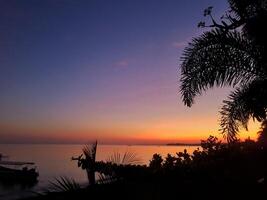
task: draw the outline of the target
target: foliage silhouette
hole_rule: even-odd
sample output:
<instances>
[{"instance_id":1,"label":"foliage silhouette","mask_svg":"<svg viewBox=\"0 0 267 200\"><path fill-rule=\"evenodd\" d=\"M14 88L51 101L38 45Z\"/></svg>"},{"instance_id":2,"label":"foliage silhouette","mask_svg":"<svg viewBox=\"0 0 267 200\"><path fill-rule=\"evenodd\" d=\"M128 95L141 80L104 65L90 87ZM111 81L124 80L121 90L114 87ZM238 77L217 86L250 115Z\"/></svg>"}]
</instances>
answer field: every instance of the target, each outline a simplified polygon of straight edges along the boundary
<instances>
[{"instance_id":1,"label":"foliage silhouette","mask_svg":"<svg viewBox=\"0 0 267 200\"><path fill-rule=\"evenodd\" d=\"M84 152L80 156L76 158L77 157L72 157L72 160L77 160L78 167L80 167L84 170L86 170L88 181L90 186L95 184L95 168L96 160L97 144L97 140L94 144L90 145L88 145L84 146L82 150Z\"/></svg>"},{"instance_id":2,"label":"foliage silhouette","mask_svg":"<svg viewBox=\"0 0 267 200\"><path fill-rule=\"evenodd\" d=\"M141 159L139 158L138 157L135 153L130 151L127 151L123 154L118 153L120 152L115 152L109 156L108 157L106 160L108 162L119 165L126 165L135 164L139 164L141 163Z\"/></svg>"},{"instance_id":3,"label":"foliage silhouette","mask_svg":"<svg viewBox=\"0 0 267 200\"><path fill-rule=\"evenodd\" d=\"M235 89L225 101L221 111L220 110L221 118L221 131L228 141L236 141L240 126L247 128L248 121L251 117L261 122L266 120L267 102L267 42L267 30L262 28L265 24L267 20L267 0L228 0L230 6L229 10L221 18L220 23L215 20L212 14L212 7L207 8L204 12L204 17L210 17L211 21L211 25L206 25L206 22L201 22L197 25L200 27L210 28L211 30L204 32L201 36L194 38L185 49L182 57L181 72L182 72L180 89L182 94L183 102L190 107L194 102L195 96L212 87L217 86L221 87L226 86L233 86Z\"/></svg>"},{"instance_id":4,"label":"foliage silhouette","mask_svg":"<svg viewBox=\"0 0 267 200\"><path fill-rule=\"evenodd\" d=\"M258 133L258 142L263 148L267 149L267 120L266 120L262 122L261 128L259 132Z\"/></svg>"},{"instance_id":5,"label":"foliage silhouette","mask_svg":"<svg viewBox=\"0 0 267 200\"><path fill-rule=\"evenodd\" d=\"M264 177L265 170L264 165L264 154L261 143L248 139L243 142L237 140L231 143L223 143L213 136L211 136L206 140L201 140L201 148L196 149L192 154L189 154L186 149L182 152L177 152L175 156L168 154L165 159L159 154L154 154L148 166L144 165L126 164L121 164L121 162L117 162L120 156L116 154L116 159L104 161L96 161L94 164L94 171L100 173L100 179L99 184L103 184L124 181L144 181L153 180L172 181L176 182L176 178L181 183L189 181L196 182L205 180L204 182L209 183L210 181L220 183L226 183L230 182L235 183L252 183L256 184L259 179ZM114 159L114 155L110 157ZM87 167L90 168L89 164Z\"/></svg>"},{"instance_id":6,"label":"foliage silhouette","mask_svg":"<svg viewBox=\"0 0 267 200\"><path fill-rule=\"evenodd\" d=\"M157 170L161 168L162 166L163 160L162 156L158 154L154 154L151 161L150 162L149 167L154 170Z\"/></svg>"},{"instance_id":7,"label":"foliage silhouette","mask_svg":"<svg viewBox=\"0 0 267 200\"><path fill-rule=\"evenodd\" d=\"M56 178L54 182L50 182L50 186L48 188L45 192L45 193L58 192L72 192L81 189L81 187L74 179L70 179L66 177L58 177L60 178Z\"/></svg>"},{"instance_id":8,"label":"foliage silhouette","mask_svg":"<svg viewBox=\"0 0 267 200\"><path fill-rule=\"evenodd\" d=\"M190 155L186 150L172 155L168 154L165 158L158 154L154 154L148 165L122 164L118 164L110 161L97 161L93 164L95 172L100 173L100 178L98 184L90 185L89 187L81 188L75 186L75 182L67 179L60 179L54 185L56 190L50 190L47 194L47 198L43 197L38 197L41 199L74 199L89 198L108 199L112 198L119 199L176 199L178 194L180 198L193 199L203 197L207 199L222 199L229 198L229 195L234 198L246 198L250 197L256 199L262 195L266 195L265 181L264 176L266 171L265 164L265 155L260 142L256 142L248 139L243 142L237 140L231 143L223 143L215 137L211 136L206 140L201 141L201 147L197 149ZM241 188L244 192L240 193ZM220 192L223 187L223 193ZM220 197L216 196L220 193Z\"/></svg>"},{"instance_id":9,"label":"foliage silhouette","mask_svg":"<svg viewBox=\"0 0 267 200\"><path fill-rule=\"evenodd\" d=\"M94 144L90 145L86 145L82 150L83 152L84 153L77 157L72 157L72 160L76 160L78 165L78 167L80 167L84 170L86 170L88 179L89 185L93 185L96 184L95 174L98 173L98 184L104 184L111 183L119 179L125 172L124 168L131 167L141 163L141 159L137 157L138 156L134 153L129 151L127 151L123 154L118 153L120 152L115 152L109 156L106 160L106 162L100 161L96 161L97 145L97 140Z\"/></svg>"}]
</instances>

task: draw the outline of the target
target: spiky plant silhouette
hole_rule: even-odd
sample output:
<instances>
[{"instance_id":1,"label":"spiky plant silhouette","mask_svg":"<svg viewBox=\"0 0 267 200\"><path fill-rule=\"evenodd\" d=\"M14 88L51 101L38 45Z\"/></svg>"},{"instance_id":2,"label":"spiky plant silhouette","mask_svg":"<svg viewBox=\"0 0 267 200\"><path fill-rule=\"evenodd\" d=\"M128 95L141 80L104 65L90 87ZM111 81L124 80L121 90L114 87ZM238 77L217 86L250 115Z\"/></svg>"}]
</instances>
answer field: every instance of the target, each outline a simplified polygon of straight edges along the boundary
<instances>
[{"instance_id":1,"label":"spiky plant silhouette","mask_svg":"<svg viewBox=\"0 0 267 200\"><path fill-rule=\"evenodd\" d=\"M141 164L142 162L142 160L138 157L136 153L132 152L127 150L127 151L122 154L118 152L115 152L109 156L108 157L106 160L106 162L107 162L119 165L132 165Z\"/></svg>"},{"instance_id":2,"label":"spiky plant silhouette","mask_svg":"<svg viewBox=\"0 0 267 200\"><path fill-rule=\"evenodd\" d=\"M55 181L50 182L50 185L49 185L47 190L45 190L45 193L60 192L71 192L76 191L82 188L81 187L74 179L71 179L63 176L60 177L55 179Z\"/></svg>"},{"instance_id":3,"label":"spiky plant silhouette","mask_svg":"<svg viewBox=\"0 0 267 200\"><path fill-rule=\"evenodd\" d=\"M78 167L80 167L84 170L86 170L89 185L94 185L95 183L95 175L96 161L97 145L97 141L91 145L85 145L82 150L83 154L76 158L77 157L72 157L72 160L77 160L78 162Z\"/></svg>"},{"instance_id":4,"label":"spiky plant silhouette","mask_svg":"<svg viewBox=\"0 0 267 200\"><path fill-rule=\"evenodd\" d=\"M78 167L80 167L84 170L86 170L89 183L89 185L94 185L96 182L96 171L98 174L98 183L110 183L115 181L118 179L117 174L115 171L118 170L118 166L131 165L136 165L142 163L141 159L136 156L138 155L132 152L128 151L122 154L118 152L115 152L109 156L108 157L105 162L101 161L97 162L96 160L97 146L97 141L91 145L85 145L82 150L83 154L77 157L72 157L72 160L74 160L78 161Z\"/></svg>"}]
</instances>

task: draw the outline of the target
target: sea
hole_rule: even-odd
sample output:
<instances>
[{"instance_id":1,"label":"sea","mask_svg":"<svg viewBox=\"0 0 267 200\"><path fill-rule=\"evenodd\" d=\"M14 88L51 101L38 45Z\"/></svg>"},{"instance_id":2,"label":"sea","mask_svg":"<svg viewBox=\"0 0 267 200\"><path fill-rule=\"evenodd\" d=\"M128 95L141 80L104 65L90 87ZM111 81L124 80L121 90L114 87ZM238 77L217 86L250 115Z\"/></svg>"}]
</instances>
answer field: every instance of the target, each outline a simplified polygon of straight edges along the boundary
<instances>
[{"instance_id":1,"label":"sea","mask_svg":"<svg viewBox=\"0 0 267 200\"><path fill-rule=\"evenodd\" d=\"M38 181L34 186L28 187L17 185L7 186L2 184L0 179L0 200L12 200L27 197L43 191L57 178L64 176L70 178L83 185L87 184L87 179L85 171L78 167L76 161L72 161L71 157L76 157L82 154L82 149L84 145L54 144L0 144L0 153L9 156L4 160L15 161L21 161L34 162L37 170L39 174ZM183 146L161 145L98 145L97 149L96 160L101 161L106 161L112 154L117 153L123 154L126 152L130 152L136 155L140 163L148 165L154 153L158 153L164 157L168 154L174 155L178 152L184 151L186 148L188 153L191 153L200 146Z\"/></svg>"}]
</instances>

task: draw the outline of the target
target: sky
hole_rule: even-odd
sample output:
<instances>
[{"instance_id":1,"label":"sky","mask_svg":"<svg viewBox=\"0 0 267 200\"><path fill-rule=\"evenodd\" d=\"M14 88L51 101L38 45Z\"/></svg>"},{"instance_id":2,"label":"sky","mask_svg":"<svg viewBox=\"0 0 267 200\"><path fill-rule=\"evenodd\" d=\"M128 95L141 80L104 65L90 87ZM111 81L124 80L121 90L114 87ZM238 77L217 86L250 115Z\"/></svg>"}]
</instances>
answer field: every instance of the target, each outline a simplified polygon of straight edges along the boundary
<instances>
[{"instance_id":1,"label":"sky","mask_svg":"<svg viewBox=\"0 0 267 200\"><path fill-rule=\"evenodd\" d=\"M180 65L180 58L184 49L192 37L199 35L204 30L197 28L198 22L204 19L203 10L209 6L213 6L215 15L220 16L226 10L228 5L225 0L114 0L49 0L42 1L36 0L0 0L0 143L84 143L97 139L100 143L115 144L161 144L173 142L197 142L201 139L205 139L210 135L218 135L219 123L219 110L222 105L222 101L229 94L230 88L211 89L196 99L196 103L190 108L184 106L179 91ZM255 137L259 125L252 123L249 127L250 132L241 132L243 137Z\"/></svg>"}]
</instances>

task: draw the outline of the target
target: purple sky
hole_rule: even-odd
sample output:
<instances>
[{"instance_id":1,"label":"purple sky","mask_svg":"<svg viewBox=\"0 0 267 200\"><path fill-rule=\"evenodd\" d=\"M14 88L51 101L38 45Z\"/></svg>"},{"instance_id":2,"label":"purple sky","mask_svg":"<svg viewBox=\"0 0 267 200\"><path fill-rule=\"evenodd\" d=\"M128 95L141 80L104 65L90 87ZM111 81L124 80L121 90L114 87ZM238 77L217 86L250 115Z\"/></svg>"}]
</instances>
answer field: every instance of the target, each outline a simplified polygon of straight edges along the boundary
<instances>
[{"instance_id":1,"label":"purple sky","mask_svg":"<svg viewBox=\"0 0 267 200\"><path fill-rule=\"evenodd\" d=\"M216 134L218 129L218 110L227 94L229 89L212 90L198 99L196 104L191 108L184 107L179 92L179 60L183 49L192 36L199 35L203 30L197 28L197 23L203 19L203 9L209 6L214 6L214 13L219 16L227 9L226 0L213 1L209 0L194 1L190 0L76 0L47 0L43 1L27 0L22 1L4 0L0 2L0 122L0 142L50 142L83 142L87 140L99 139L105 143L147 143L173 141L195 141L212 134Z\"/></svg>"}]
</instances>

